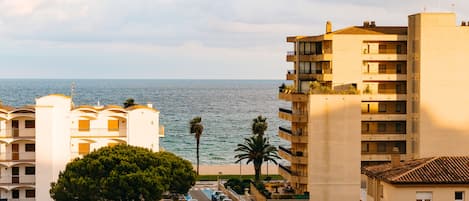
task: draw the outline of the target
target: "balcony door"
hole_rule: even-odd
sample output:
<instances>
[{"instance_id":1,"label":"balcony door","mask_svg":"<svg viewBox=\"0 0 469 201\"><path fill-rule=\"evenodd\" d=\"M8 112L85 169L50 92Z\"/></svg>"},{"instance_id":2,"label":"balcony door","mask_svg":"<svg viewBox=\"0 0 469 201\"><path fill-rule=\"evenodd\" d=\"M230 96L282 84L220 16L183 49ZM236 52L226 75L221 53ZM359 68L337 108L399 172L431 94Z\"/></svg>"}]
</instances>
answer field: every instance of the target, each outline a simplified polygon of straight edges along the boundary
<instances>
[{"instance_id":1,"label":"balcony door","mask_svg":"<svg viewBox=\"0 0 469 201\"><path fill-rule=\"evenodd\" d=\"M13 137L18 137L19 135L19 121L17 120L12 120L12 127Z\"/></svg>"},{"instance_id":2,"label":"balcony door","mask_svg":"<svg viewBox=\"0 0 469 201\"><path fill-rule=\"evenodd\" d=\"M12 153L11 151L12 155L12 160L19 160L19 144L11 144L12 146Z\"/></svg>"}]
</instances>

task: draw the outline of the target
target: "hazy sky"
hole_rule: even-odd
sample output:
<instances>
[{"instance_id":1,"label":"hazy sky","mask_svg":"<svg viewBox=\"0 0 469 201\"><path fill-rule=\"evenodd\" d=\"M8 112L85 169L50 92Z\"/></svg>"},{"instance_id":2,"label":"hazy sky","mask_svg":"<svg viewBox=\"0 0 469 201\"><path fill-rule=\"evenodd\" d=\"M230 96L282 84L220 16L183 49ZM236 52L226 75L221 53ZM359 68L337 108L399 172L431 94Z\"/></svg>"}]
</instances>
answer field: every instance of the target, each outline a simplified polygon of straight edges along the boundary
<instances>
[{"instance_id":1,"label":"hazy sky","mask_svg":"<svg viewBox=\"0 0 469 201\"><path fill-rule=\"evenodd\" d=\"M284 79L287 69L291 68L291 64L285 62L285 52L291 49L291 45L284 42L287 35L310 35L323 34L326 20L332 21L334 30L354 25L361 25L363 20L374 20L379 25L407 25L407 15L425 11L455 11L458 17L458 25L461 20L469 21L469 0L463 0L327 0L320 1L310 0L65 0L0 0L0 78L182 78L205 79Z\"/></svg>"}]
</instances>

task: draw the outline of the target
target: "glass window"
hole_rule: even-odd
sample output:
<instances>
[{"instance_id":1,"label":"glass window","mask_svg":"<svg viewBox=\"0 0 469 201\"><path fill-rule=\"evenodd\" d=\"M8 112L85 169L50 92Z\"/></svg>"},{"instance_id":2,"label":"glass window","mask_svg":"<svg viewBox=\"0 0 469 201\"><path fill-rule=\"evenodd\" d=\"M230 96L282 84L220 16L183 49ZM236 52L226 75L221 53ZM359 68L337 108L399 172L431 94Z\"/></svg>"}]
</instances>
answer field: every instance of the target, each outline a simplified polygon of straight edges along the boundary
<instances>
[{"instance_id":1,"label":"glass window","mask_svg":"<svg viewBox=\"0 0 469 201\"><path fill-rule=\"evenodd\" d=\"M12 167L12 175L14 176L18 176L19 174L19 167Z\"/></svg>"},{"instance_id":2,"label":"glass window","mask_svg":"<svg viewBox=\"0 0 469 201\"><path fill-rule=\"evenodd\" d=\"M79 149L78 151L80 155L84 155L89 153L90 151L90 144L88 143L79 143L78 146L79 144L78 149Z\"/></svg>"},{"instance_id":3,"label":"glass window","mask_svg":"<svg viewBox=\"0 0 469 201\"><path fill-rule=\"evenodd\" d=\"M406 132L405 123L401 122L396 122L395 127L396 125L396 132L399 133L404 133Z\"/></svg>"},{"instance_id":4,"label":"glass window","mask_svg":"<svg viewBox=\"0 0 469 201\"><path fill-rule=\"evenodd\" d=\"M11 191L12 193L12 198L14 199L18 199L19 197L19 190L16 189Z\"/></svg>"},{"instance_id":5,"label":"glass window","mask_svg":"<svg viewBox=\"0 0 469 201\"><path fill-rule=\"evenodd\" d=\"M387 46L385 45L380 45L378 46L379 50L380 55L381 54L385 54L386 52Z\"/></svg>"},{"instance_id":6,"label":"glass window","mask_svg":"<svg viewBox=\"0 0 469 201\"><path fill-rule=\"evenodd\" d=\"M25 191L25 197L28 198L34 198L35 196L35 190L33 189L29 189Z\"/></svg>"},{"instance_id":7,"label":"glass window","mask_svg":"<svg viewBox=\"0 0 469 201\"><path fill-rule=\"evenodd\" d=\"M35 144L25 144L25 152L35 152Z\"/></svg>"},{"instance_id":8,"label":"glass window","mask_svg":"<svg viewBox=\"0 0 469 201\"><path fill-rule=\"evenodd\" d=\"M382 142L380 143L378 143L378 150L376 151L381 152L386 152L386 143Z\"/></svg>"},{"instance_id":9,"label":"glass window","mask_svg":"<svg viewBox=\"0 0 469 201\"><path fill-rule=\"evenodd\" d=\"M463 201L464 199L464 192L460 191L456 191L455 194L455 201Z\"/></svg>"},{"instance_id":10,"label":"glass window","mask_svg":"<svg viewBox=\"0 0 469 201\"><path fill-rule=\"evenodd\" d=\"M416 201L432 201L432 192L416 192Z\"/></svg>"},{"instance_id":11,"label":"glass window","mask_svg":"<svg viewBox=\"0 0 469 201\"><path fill-rule=\"evenodd\" d=\"M25 128L35 128L35 120L25 120Z\"/></svg>"},{"instance_id":12,"label":"glass window","mask_svg":"<svg viewBox=\"0 0 469 201\"><path fill-rule=\"evenodd\" d=\"M379 64L379 69L378 69L380 74L385 74L386 72L386 64Z\"/></svg>"},{"instance_id":13,"label":"glass window","mask_svg":"<svg viewBox=\"0 0 469 201\"><path fill-rule=\"evenodd\" d=\"M396 74L402 74L402 64L396 64Z\"/></svg>"},{"instance_id":14,"label":"glass window","mask_svg":"<svg viewBox=\"0 0 469 201\"><path fill-rule=\"evenodd\" d=\"M378 107L379 105L378 110L380 112L386 112L386 103L378 103Z\"/></svg>"},{"instance_id":15,"label":"glass window","mask_svg":"<svg viewBox=\"0 0 469 201\"><path fill-rule=\"evenodd\" d=\"M361 144L362 146L362 152L369 152L369 143L363 143Z\"/></svg>"},{"instance_id":16,"label":"glass window","mask_svg":"<svg viewBox=\"0 0 469 201\"><path fill-rule=\"evenodd\" d=\"M384 122L378 122L378 132L385 132L386 130L386 123Z\"/></svg>"},{"instance_id":17,"label":"glass window","mask_svg":"<svg viewBox=\"0 0 469 201\"><path fill-rule=\"evenodd\" d=\"M25 175L35 175L35 167L33 166L29 166L31 167L25 167Z\"/></svg>"}]
</instances>

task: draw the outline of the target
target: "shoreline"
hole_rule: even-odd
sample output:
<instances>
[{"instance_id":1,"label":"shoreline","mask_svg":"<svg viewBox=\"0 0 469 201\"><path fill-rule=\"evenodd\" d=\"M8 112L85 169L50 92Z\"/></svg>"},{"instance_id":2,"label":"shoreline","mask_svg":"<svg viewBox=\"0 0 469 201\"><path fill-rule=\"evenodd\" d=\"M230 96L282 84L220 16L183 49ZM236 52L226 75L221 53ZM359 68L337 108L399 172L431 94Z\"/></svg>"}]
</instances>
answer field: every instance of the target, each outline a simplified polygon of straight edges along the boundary
<instances>
[{"instance_id":1,"label":"shoreline","mask_svg":"<svg viewBox=\"0 0 469 201\"><path fill-rule=\"evenodd\" d=\"M199 175L219 175L221 172L221 175L240 175L240 165L232 164L227 164L225 165L199 165ZM254 168L252 164L247 164L249 165L241 165L241 175L254 175ZM268 169L268 174L274 174L278 174L278 165L273 164L269 164ZM264 176L265 175L267 174L267 165L263 163L261 172ZM196 170L196 165L193 165L194 169L195 172Z\"/></svg>"}]
</instances>

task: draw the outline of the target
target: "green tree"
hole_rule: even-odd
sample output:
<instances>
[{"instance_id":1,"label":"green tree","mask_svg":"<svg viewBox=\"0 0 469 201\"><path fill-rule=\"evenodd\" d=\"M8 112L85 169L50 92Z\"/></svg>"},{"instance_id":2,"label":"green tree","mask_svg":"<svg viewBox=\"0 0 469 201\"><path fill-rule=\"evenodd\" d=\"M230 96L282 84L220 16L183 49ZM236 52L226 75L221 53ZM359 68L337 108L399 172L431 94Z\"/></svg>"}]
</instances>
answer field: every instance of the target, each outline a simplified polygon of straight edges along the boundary
<instances>
[{"instance_id":1,"label":"green tree","mask_svg":"<svg viewBox=\"0 0 469 201\"><path fill-rule=\"evenodd\" d=\"M126 108L136 105L135 100L133 98L129 98L123 103L124 107L125 108Z\"/></svg>"},{"instance_id":2,"label":"green tree","mask_svg":"<svg viewBox=\"0 0 469 201\"><path fill-rule=\"evenodd\" d=\"M190 133L195 135L196 141L196 149L197 175L199 175L199 152L200 138L203 132L204 127L203 126L201 117L197 116L192 119L189 124L190 124Z\"/></svg>"},{"instance_id":3,"label":"green tree","mask_svg":"<svg viewBox=\"0 0 469 201\"><path fill-rule=\"evenodd\" d=\"M275 164L277 164L276 159L280 159L277 153L277 149L273 146L268 143L267 138L257 135L255 135L248 138L244 138L245 141L244 144L238 144L235 150L236 153L235 158L239 159L235 162L238 163L247 158L246 164L252 162L255 170L255 178L256 182L260 182L261 169L263 162L267 161L271 161Z\"/></svg>"},{"instance_id":4,"label":"green tree","mask_svg":"<svg viewBox=\"0 0 469 201\"><path fill-rule=\"evenodd\" d=\"M260 114L257 118L253 119L252 124L252 133L256 135L258 135L262 137L267 129L268 125L266 121L266 118L261 115Z\"/></svg>"},{"instance_id":5,"label":"green tree","mask_svg":"<svg viewBox=\"0 0 469 201\"><path fill-rule=\"evenodd\" d=\"M68 164L63 172L60 172L57 182L51 184L50 194L53 199L57 201L68 201L72 200L93 201L116 200L138 200L155 201L161 199L163 192L170 191L181 193L186 193L195 182L195 173L192 169L190 162L180 158L170 153L161 152L155 153L148 149L126 145L120 145L113 147L104 147L87 155L81 159L78 158Z\"/></svg>"}]
</instances>

